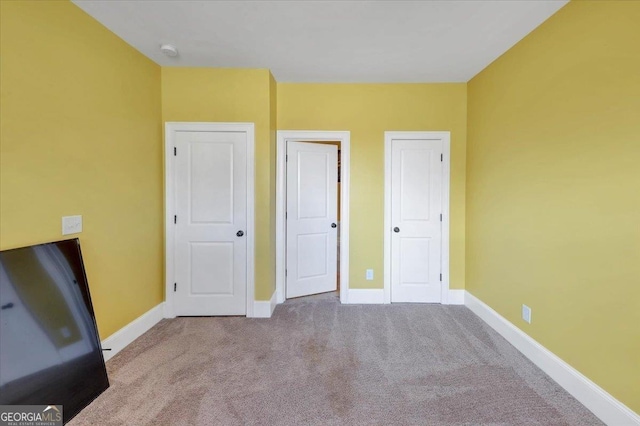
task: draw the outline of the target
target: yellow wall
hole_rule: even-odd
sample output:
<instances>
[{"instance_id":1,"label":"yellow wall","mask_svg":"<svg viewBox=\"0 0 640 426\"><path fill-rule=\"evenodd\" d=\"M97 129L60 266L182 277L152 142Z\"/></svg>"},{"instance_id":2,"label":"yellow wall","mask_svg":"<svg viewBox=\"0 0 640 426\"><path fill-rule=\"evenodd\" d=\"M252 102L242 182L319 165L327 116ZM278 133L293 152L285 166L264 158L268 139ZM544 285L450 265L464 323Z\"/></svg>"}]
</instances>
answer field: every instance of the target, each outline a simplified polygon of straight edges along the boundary
<instances>
[{"instance_id":1,"label":"yellow wall","mask_svg":"<svg viewBox=\"0 0 640 426\"><path fill-rule=\"evenodd\" d=\"M162 71L162 116L164 121L255 122L256 206L256 243L255 300L269 300L275 288L275 263L271 243L275 233L275 220L271 213L275 208L275 185L273 167L275 167L275 151L271 148L272 142L273 126L271 122L270 107L272 100L270 73L267 69L184 68L164 67Z\"/></svg>"},{"instance_id":2,"label":"yellow wall","mask_svg":"<svg viewBox=\"0 0 640 426\"><path fill-rule=\"evenodd\" d=\"M278 88L278 130L347 130L351 132L350 265L350 288L383 288L384 146L384 132L396 130L409 131L451 131L451 241L450 248L451 288L464 288L465 270L465 170L466 148L466 84L307 84L279 83ZM365 281L365 269L374 268L374 281Z\"/></svg>"},{"instance_id":3,"label":"yellow wall","mask_svg":"<svg viewBox=\"0 0 640 426\"><path fill-rule=\"evenodd\" d=\"M640 49L640 2L571 2L471 81L468 88L467 235L467 289L636 412L640 412ZM522 322L519 311L523 302L533 308L532 325Z\"/></svg>"},{"instance_id":4,"label":"yellow wall","mask_svg":"<svg viewBox=\"0 0 640 426\"><path fill-rule=\"evenodd\" d=\"M100 335L104 339L163 300L162 197L160 82L160 68L69 2L47 1L1 1L0 152L0 248L5 249L66 238L61 235L61 216L83 214L83 232L79 234Z\"/></svg>"},{"instance_id":5,"label":"yellow wall","mask_svg":"<svg viewBox=\"0 0 640 426\"><path fill-rule=\"evenodd\" d=\"M1 2L0 147L0 249L60 239L61 215L83 214L85 231L80 236L101 337L106 337L162 301L163 237L162 121L244 121L256 124L256 300L268 300L274 291L275 201L275 130L351 130L351 288L383 288L383 132L387 130L448 130L452 131L451 208L451 288L466 288L638 413L640 368L640 166L640 59L636 44L640 37L640 2L572 2L467 84L277 84L268 70L159 68L68 1ZM531 326L519 319L522 302L534 308ZM367 268L376 270L373 283L363 279Z\"/></svg>"}]
</instances>

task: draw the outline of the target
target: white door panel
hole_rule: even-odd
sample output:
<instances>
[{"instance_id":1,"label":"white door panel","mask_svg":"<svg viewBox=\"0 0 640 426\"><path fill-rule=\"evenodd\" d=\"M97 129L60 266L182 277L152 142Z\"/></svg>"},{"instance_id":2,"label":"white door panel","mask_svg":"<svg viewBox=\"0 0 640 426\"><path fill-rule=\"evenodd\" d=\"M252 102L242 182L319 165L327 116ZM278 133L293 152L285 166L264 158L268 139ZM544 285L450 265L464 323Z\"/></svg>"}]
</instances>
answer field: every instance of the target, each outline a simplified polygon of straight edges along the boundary
<instances>
[{"instance_id":1,"label":"white door panel","mask_svg":"<svg viewBox=\"0 0 640 426\"><path fill-rule=\"evenodd\" d=\"M247 134L243 132L201 131L181 131L176 133L176 146L178 154L175 159L176 177L176 255L175 264L176 288L174 301L176 315L246 315L246 285L247 243L244 235L247 225ZM238 231L243 232L242 236L237 235Z\"/></svg>"},{"instance_id":2,"label":"white door panel","mask_svg":"<svg viewBox=\"0 0 640 426\"><path fill-rule=\"evenodd\" d=\"M332 145L296 142L287 142L287 254L286 297L289 298L337 290L337 227L333 226L337 223L337 147Z\"/></svg>"},{"instance_id":3,"label":"white door panel","mask_svg":"<svg viewBox=\"0 0 640 426\"><path fill-rule=\"evenodd\" d=\"M189 149L191 171L189 175L191 195L191 203L190 210L192 223L233 223L233 143L213 143L193 142Z\"/></svg>"},{"instance_id":4,"label":"white door panel","mask_svg":"<svg viewBox=\"0 0 640 426\"><path fill-rule=\"evenodd\" d=\"M190 242L191 293L195 295L204 294L233 295L234 291L233 283L234 247L233 242Z\"/></svg>"},{"instance_id":5,"label":"white door panel","mask_svg":"<svg viewBox=\"0 0 640 426\"><path fill-rule=\"evenodd\" d=\"M396 139L392 141L391 156L391 230L386 230L391 233L391 302L435 303L441 301L441 255L442 169L441 156L443 143L439 140L410 140Z\"/></svg>"}]
</instances>

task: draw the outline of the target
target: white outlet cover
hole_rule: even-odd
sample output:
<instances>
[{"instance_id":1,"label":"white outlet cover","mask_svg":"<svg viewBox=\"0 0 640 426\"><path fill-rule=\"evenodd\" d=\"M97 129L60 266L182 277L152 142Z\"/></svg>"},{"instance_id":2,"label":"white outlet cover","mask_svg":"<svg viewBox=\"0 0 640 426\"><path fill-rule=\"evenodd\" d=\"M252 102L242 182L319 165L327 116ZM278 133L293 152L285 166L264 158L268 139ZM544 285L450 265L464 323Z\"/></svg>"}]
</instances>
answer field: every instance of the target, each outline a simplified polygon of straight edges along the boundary
<instances>
[{"instance_id":1,"label":"white outlet cover","mask_svg":"<svg viewBox=\"0 0 640 426\"><path fill-rule=\"evenodd\" d=\"M68 216L62 217L62 235L74 234L82 232L82 215L75 215L73 216Z\"/></svg>"},{"instance_id":2,"label":"white outlet cover","mask_svg":"<svg viewBox=\"0 0 640 426\"><path fill-rule=\"evenodd\" d=\"M523 320L530 324L531 322L531 314L532 316L531 308L526 305L523 304L522 307L522 316Z\"/></svg>"},{"instance_id":3,"label":"white outlet cover","mask_svg":"<svg viewBox=\"0 0 640 426\"><path fill-rule=\"evenodd\" d=\"M367 269L366 272L366 280L373 280L374 278L374 273L373 269Z\"/></svg>"}]
</instances>

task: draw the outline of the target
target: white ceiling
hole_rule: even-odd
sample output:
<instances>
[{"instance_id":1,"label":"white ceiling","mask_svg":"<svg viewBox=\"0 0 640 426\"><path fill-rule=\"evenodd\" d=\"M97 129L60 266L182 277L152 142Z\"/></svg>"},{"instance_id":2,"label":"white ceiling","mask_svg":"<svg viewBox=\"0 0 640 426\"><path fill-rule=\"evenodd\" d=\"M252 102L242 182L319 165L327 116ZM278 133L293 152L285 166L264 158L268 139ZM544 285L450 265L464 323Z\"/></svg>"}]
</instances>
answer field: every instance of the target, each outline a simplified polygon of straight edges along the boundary
<instances>
[{"instance_id":1,"label":"white ceiling","mask_svg":"<svg viewBox=\"0 0 640 426\"><path fill-rule=\"evenodd\" d=\"M491 1L237 1L74 0L74 3L145 55L160 65L171 66L269 68L278 82L466 82L567 3L567 0ZM171 43L180 50L177 58L166 57L159 50L160 43Z\"/></svg>"}]
</instances>

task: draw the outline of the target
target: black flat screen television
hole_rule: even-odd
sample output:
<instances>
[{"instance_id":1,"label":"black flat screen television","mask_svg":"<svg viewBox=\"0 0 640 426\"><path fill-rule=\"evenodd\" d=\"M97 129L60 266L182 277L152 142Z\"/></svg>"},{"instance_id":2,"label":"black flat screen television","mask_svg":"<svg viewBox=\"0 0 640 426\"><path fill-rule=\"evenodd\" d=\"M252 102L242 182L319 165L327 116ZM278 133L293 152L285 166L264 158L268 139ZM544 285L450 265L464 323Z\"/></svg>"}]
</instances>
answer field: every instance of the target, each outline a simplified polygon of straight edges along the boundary
<instances>
[{"instance_id":1,"label":"black flat screen television","mask_svg":"<svg viewBox=\"0 0 640 426\"><path fill-rule=\"evenodd\" d=\"M78 239L62 241L15 249L0 251L0 405L63 405L63 417L65 424L107 388L109 384Z\"/></svg>"}]
</instances>

